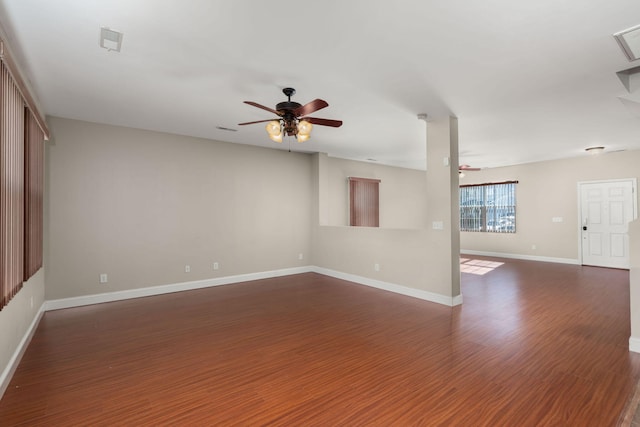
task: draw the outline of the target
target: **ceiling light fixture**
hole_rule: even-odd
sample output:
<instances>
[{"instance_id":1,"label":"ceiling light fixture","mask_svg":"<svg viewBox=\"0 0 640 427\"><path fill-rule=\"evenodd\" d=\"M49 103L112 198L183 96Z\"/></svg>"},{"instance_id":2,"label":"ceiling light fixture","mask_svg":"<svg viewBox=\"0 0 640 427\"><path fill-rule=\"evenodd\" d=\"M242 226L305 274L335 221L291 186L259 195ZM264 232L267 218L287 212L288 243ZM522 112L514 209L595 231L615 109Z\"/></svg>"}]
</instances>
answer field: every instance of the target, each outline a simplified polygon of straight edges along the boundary
<instances>
[{"instance_id":1,"label":"ceiling light fixture","mask_svg":"<svg viewBox=\"0 0 640 427\"><path fill-rule=\"evenodd\" d=\"M120 52L122 43L123 33L106 27L101 27L100 36L100 47L112 51Z\"/></svg>"},{"instance_id":2,"label":"ceiling light fixture","mask_svg":"<svg viewBox=\"0 0 640 427\"><path fill-rule=\"evenodd\" d=\"M271 140L281 143L284 136L295 136L298 142L304 142L310 139L311 132L313 127L312 123L318 125L334 127L341 127L342 121L338 120L326 119L314 117L308 117L307 115L328 106L327 102L320 99L316 99L304 105L291 101L291 96L295 94L295 89L287 87L282 90L287 97L287 101L281 102L276 105L275 109L261 105L251 101L245 101L245 103L253 106L274 113L280 117L274 120L261 120L242 123L238 125L247 125L268 122L265 128Z\"/></svg>"},{"instance_id":3,"label":"ceiling light fixture","mask_svg":"<svg viewBox=\"0 0 640 427\"><path fill-rule=\"evenodd\" d=\"M590 147L585 149L585 151L592 155L597 155L602 153L603 152L604 152L605 147L601 146L597 146L595 147Z\"/></svg>"}]
</instances>

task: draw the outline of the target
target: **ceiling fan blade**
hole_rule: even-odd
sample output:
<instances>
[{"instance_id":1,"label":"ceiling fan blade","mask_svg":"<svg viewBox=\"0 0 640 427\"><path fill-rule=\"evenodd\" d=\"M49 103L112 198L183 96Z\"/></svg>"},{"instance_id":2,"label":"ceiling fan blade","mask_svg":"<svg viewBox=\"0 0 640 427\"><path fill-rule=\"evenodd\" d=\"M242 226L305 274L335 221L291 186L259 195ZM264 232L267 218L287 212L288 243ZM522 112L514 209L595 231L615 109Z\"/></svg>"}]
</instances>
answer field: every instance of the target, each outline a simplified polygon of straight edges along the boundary
<instances>
[{"instance_id":1,"label":"ceiling fan blade","mask_svg":"<svg viewBox=\"0 0 640 427\"><path fill-rule=\"evenodd\" d=\"M458 169L462 171L478 171L482 169L480 168L474 168L468 165L460 165Z\"/></svg>"},{"instance_id":2,"label":"ceiling fan blade","mask_svg":"<svg viewBox=\"0 0 640 427\"><path fill-rule=\"evenodd\" d=\"M276 120L280 120L278 119L269 119L265 120L262 120L249 122L241 123L237 124L240 126L241 125L246 125L259 123L263 123L270 122Z\"/></svg>"},{"instance_id":3,"label":"ceiling fan blade","mask_svg":"<svg viewBox=\"0 0 640 427\"><path fill-rule=\"evenodd\" d=\"M244 103L273 113L274 114L279 115L277 111L268 107L262 105L254 102L248 101L244 101Z\"/></svg>"},{"instance_id":4,"label":"ceiling fan blade","mask_svg":"<svg viewBox=\"0 0 640 427\"><path fill-rule=\"evenodd\" d=\"M343 123L342 121L338 120L327 119L310 117L304 117L299 120L305 120L313 124L325 126L336 127L340 127Z\"/></svg>"},{"instance_id":5,"label":"ceiling fan blade","mask_svg":"<svg viewBox=\"0 0 640 427\"><path fill-rule=\"evenodd\" d=\"M312 113L328 106L328 103L325 101L320 99L316 99L300 107L292 112L297 116L303 116Z\"/></svg>"}]
</instances>

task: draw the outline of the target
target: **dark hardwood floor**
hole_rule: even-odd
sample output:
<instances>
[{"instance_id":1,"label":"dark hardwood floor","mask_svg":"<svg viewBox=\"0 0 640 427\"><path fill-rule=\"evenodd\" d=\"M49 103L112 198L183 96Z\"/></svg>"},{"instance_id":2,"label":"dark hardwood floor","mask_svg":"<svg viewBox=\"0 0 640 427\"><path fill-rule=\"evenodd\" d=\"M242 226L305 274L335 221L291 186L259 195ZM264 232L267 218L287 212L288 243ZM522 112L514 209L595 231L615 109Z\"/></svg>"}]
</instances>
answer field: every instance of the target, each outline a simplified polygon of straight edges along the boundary
<instances>
[{"instance_id":1,"label":"dark hardwood floor","mask_svg":"<svg viewBox=\"0 0 640 427\"><path fill-rule=\"evenodd\" d=\"M50 312L45 314L0 404L0 426L171 425L466 426L615 426L640 376L640 354L629 353L629 271L514 260L484 259L485 266L466 260L464 270L479 269L484 275L463 273L463 306L451 308L311 273L173 294Z\"/></svg>"}]
</instances>

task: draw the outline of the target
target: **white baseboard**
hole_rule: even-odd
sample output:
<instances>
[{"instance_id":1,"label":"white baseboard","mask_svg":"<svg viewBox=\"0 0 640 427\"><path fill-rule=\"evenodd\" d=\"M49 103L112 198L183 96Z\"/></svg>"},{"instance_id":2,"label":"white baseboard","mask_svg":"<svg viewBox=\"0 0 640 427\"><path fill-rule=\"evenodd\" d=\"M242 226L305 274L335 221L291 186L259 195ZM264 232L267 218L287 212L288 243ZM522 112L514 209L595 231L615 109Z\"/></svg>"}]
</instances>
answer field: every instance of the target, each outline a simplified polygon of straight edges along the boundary
<instances>
[{"instance_id":1,"label":"white baseboard","mask_svg":"<svg viewBox=\"0 0 640 427\"><path fill-rule=\"evenodd\" d=\"M319 267L314 267L313 271L317 273L340 279L391 292L449 306L453 306L462 304L462 295L451 297L431 292L403 286L351 274L341 272Z\"/></svg>"},{"instance_id":2,"label":"white baseboard","mask_svg":"<svg viewBox=\"0 0 640 427\"><path fill-rule=\"evenodd\" d=\"M631 352L640 353L640 338L636 338L632 336L629 340L629 351Z\"/></svg>"},{"instance_id":3,"label":"white baseboard","mask_svg":"<svg viewBox=\"0 0 640 427\"><path fill-rule=\"evenodd\" d=\"M314 272L372 287L449 306L454 306L462 304L462 295L452 297L381 281L351 274L313 266L306 266L265 272L244 274L218 278L149 287L67 298L45 301L45 311L62 309L109 302L164 294L205 288L255 280L277 277L310 272Z\"/></svg>"},{"instance_id":4,"label":"white baseboard","mask_svg":"<svg viewBox=\"0 0 640 427\"><path fill-rule=\"evenodd\" d=\"M110 302L116 301L171 293L225 285L242 282L277 277L310 272L314 271L312 267L297 267L292 268L255 273L243 274L232 276L179 283L134 289L76 297L66 298L46 301L46 311Z\"/></svg>"},{"instance_id":5,"label":"white baseboard","mask_svg":"<svg viewBox=\"0 0 640 427\"><path fill-rule=\"evenodd\" d=\"M452 306L462 305L463 301L463 297L461 293L460 295L454 296L452 300Z\"/></svg>"},{"instance_id":6,"label":"white baseboard","mask_svg":"<svg viewBox=\"0 0 640 427\"><path fill-rule=\"evenodd\" d=\"M3 396L17 368L22 357L28 346L45 311L45 303L43 303L31 323L25 334L13 354L7 365L0 376L0 399Z\"/></svg>"},{"instance_id":7,"label":"white baseboard","mask_svg":"<svg viewBox=\"0 0 640 427\"><path fill-rule=\"evenodd\" d=\"M504 258L526 260L544 262L551 262L556 263L576 265L580 265L580 261L577 259L559 258L528 255L518 254L514 254L495 252L480 251L470 250L461 249L460 253L464 255L469 255L484 256Z\"/></svg>"}]
</instances>

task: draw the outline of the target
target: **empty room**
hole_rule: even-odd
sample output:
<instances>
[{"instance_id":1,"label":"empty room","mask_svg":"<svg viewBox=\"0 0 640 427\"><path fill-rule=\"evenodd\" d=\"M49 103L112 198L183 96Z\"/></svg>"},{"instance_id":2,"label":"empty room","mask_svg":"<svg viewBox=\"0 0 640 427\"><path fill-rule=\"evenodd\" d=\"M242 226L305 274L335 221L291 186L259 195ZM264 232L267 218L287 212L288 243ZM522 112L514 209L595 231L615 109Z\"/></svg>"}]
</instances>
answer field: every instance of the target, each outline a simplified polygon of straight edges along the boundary
<instances>
[{"instance_id":1,"label":"empty room","mask_svg":"<svg viewBox=\"0 0 640 427\"><path fill-rule=\"evenodd\" d=\"M0 425L210 425L587 426L640 425L640 227L637 194L640 165L640 4L629 2L442 2L297 2L137 0L86 1L0 0Z\"/></svg>"}]
</instances>

